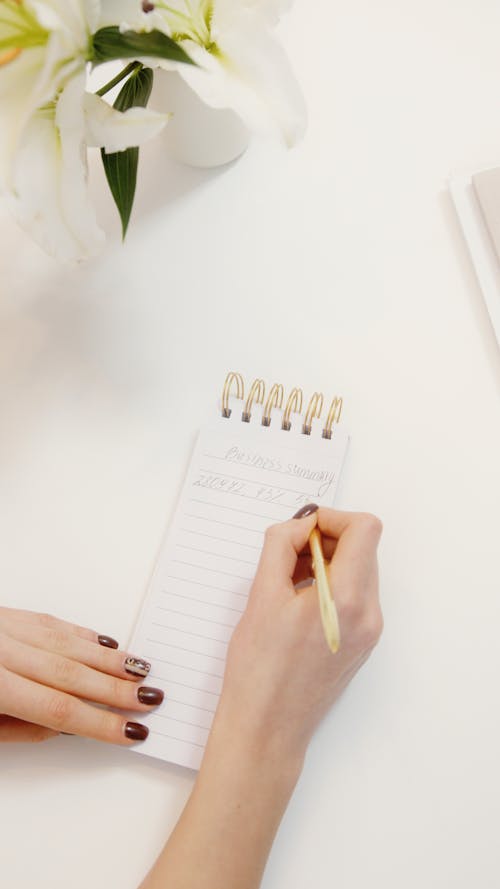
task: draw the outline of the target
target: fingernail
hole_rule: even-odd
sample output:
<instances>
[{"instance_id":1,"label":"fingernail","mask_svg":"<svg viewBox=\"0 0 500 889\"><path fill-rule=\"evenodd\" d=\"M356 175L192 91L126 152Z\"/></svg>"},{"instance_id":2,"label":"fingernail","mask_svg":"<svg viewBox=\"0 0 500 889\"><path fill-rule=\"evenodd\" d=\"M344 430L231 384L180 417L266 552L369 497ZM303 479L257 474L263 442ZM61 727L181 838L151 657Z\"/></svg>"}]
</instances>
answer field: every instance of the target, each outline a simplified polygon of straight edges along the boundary
<instances>
[{"instance_id":1,"label":"fingernail","mask_svg":"<svg viewBox=\"0 0 500 889\"><path fill-rule=\"evenodd\" d=\"M308 504L301 508L292 518L298 519L306 517L311 515L315 513L319 509L318 505L314 504Z\"/></svg>"},{"instance_id":2,"label":"fingernail","mask_svg":"<svg viewBox=\"0 0 500 889\"><path fill-rule=\"evenodd\" d=\"M151 706L156 706L161 704L164 698L164 692L160 689L149 687L140 687L138 690L137 695L139 702Z\"/></svg>"},{"instance_id":3,"label":"fingernail","mask_svg":"<svg viewBox=\"0 0 500 889\"><path fill-rule=\"evenodd\" d=\"M119 644L116 640L111 637L104 635L98 635L98 643L103 646L112 649L118 649Z\"/></svg>"},{"instance_id":4,"label":"fingernail","mask_svg":"<svg viewBox=\"0 0 500 889\"><path fill-rule=\"evenodd\" d=\"M147 676L151 668L151 664L141 659L133 657L127 657L125 661L124 668L127 673L137 676L143 677Z\"/></svg>"},{"instance_id":5,"label":"fingernail","mask_svg":"<svg viewBox=\"0 0 500 889\"><path fill-rule=\"evenodd\" d=\"M145 726L141 724L132 722L128 722L125 724L124 731L125 737L130 740L138 741L142 741L147 738L149 733L149 729Z\"/></svg>"}]
</instances>

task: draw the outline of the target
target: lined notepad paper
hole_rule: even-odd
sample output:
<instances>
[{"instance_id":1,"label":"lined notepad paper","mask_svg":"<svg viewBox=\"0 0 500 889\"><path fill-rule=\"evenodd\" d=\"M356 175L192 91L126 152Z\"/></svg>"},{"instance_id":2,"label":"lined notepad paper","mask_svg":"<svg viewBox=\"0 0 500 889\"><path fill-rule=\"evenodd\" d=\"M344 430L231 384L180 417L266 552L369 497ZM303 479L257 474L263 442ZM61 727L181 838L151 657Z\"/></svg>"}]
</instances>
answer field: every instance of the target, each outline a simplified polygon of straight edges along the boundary
<instances>
[{"instance_id":1,"label":"lined notepad paper","mask_svg":"<svg viewBox=\"0 0 500 889\"><path fill-rule=\"evenodd\" d=\"M129 650L153 664L146 683L166 691L163 705L140 720L149 726L149 738L134 751L195 769L199 768L221 691L228 643L245 607L268 525L289 519L303 505L310 502L331 506L333 501L349 438L339 427L330 440L323 439L314 421L311 436L301 434L300 425L287 431L281 429L281 411L273 410L273 421L268 428L261 425L257 408L250 424L241 422L241 400L229 419L217 415L200 433L176 510L160 554Z\"/></svg>"}]
</instances>

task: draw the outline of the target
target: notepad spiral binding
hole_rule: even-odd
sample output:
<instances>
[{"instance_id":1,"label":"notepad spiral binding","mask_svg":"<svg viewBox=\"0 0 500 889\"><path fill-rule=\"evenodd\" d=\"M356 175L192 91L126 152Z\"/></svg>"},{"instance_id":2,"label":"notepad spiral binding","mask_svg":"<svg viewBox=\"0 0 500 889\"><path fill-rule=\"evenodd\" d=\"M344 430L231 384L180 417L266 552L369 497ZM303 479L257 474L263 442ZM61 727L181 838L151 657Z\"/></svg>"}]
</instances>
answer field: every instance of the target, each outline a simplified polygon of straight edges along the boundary
<instances>
[{"instance_id":1,"label":"notepad spiral binding","mask_svg":"<svg viewBox=\"0 0 500 889\"><path fill-rule=\"evenodd\" d=\"M227 374L223 388L221 406L221 410L223 418L228 418L233 414L228 402L232 393L244 403L241 421L247 423L251 421L253 403L264 405L261 420L262 426L270 426L272 421L272 412L274 408L282 409L285 397L283 385L275 383L270 388L266 398L266 389L265 382L261 379L254 379L245 401L245 386L243 378L239 373L231 372ZM314 392L309 401L303 417L301 432L305 435L311 435L313 420L321 418L324 404L324 395L319 392ZM281 428L289 432L292 428L291 414L301 414L303 405L303 394L302 389L294 387L289 393L282 416ZM331 402L321 436L326 439L332 439L334 426L339 423L343 407L343 398L335 396Z\"/></svg>"}]
</instances>

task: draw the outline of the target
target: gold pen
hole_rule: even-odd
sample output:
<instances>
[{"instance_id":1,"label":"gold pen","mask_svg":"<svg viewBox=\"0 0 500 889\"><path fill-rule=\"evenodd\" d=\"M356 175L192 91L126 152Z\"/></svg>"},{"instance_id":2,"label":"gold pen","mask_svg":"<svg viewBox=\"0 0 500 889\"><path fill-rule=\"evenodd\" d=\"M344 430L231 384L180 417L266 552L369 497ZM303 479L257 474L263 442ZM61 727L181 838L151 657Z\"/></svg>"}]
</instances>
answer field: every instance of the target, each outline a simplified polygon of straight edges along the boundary
<instances>
[{"instance_id":1,"label":"gold pen","mask_svg":"<svg viewBox=\"0 0 500 889\"><path fill-rule=\"evenodd\" d=\"M326 641L332 653L336 653L340 646L340 632L337 611L330 589L322 546L320 530L315 526L309 537L309 542L312 558L312 566L317 588L321 618Z\"/></svg>"}]
</instances>

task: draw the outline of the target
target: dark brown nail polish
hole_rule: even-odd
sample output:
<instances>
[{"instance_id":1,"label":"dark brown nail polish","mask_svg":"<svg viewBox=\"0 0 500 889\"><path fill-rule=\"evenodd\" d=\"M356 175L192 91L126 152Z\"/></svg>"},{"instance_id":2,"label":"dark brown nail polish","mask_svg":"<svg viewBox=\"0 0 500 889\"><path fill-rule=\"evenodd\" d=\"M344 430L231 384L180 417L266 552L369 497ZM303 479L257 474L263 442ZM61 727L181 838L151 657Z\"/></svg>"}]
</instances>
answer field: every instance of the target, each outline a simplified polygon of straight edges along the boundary
<instances>
[{"instance_id":1,"label":"dark brown nail polish","mask_svg":"<svg viewBox=\"0 0 500 889\"><path fill-rule=\"evenodd\" d=\"M125 724L124 731L125 737L130 740L139 741L143 741L147 738L149 733L149 729L145 726L141 724L132 722L128 722Z\"/></svg>"},{"instance_id":2,"label":"dark brown nail polish","mask_svg":"<svg viewBox=\"0 0 500 889\"><path fill-rule=\"evenodd\" d=\"M141 659L133 657L127 657L125 661L124 668L126 672L132 675L142 677L146 677L150 671L151 667L151 664Z\"/></svg>"},{"instance_id":3,"label":"dark brown nail polish","mask_svg":"<svg viewBox=\"0 0 500 889\"><path fill-rule=\"evenodd\" d=\"M319 509L318 505L314 504L307 504L298 511L292 518L298 519L306 517L311 515L315 513Z\"/></svg>"},{"instance_id":4,"label":"dark brown nail polish","mask_svg":"<svg viewBox=\"0 0 500 889\"><path fill-rule=\"evenodd\" d=\"M98 643L103 646L112 649L118 649L119 644L116 640L111 637L104 635L98 635Z\"/></svg>"},{"instance_id":5,"label":"dark brown nail polish","mask_svg":"<svg viewBox=\"0 0 500 889\"><path fill-rule=\"evenodd\" d=\"M164 698L164 692L160 689L149 687L140 687L138 690L137 695L139 702L151 706L157 706L161 704Z\"/></svg>"}]
</instances>

